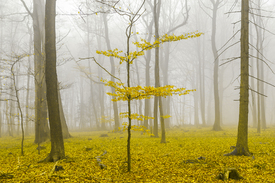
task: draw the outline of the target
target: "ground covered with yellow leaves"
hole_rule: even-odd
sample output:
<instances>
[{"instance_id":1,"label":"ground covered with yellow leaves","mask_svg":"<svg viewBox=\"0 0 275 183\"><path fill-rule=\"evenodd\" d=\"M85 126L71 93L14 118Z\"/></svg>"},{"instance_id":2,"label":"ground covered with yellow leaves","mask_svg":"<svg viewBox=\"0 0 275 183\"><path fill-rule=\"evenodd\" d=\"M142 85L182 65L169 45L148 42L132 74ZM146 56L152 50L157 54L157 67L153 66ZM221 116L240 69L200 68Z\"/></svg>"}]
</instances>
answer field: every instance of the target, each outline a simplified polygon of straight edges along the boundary
<instances>
[{"instance_id":1,"label":"ground covered with yellow leaves","mask_svg":"<svg viewBox=\"0 0 275 183\"><path fill-rule=\"evenodd\" d=\"M232 151L230 147L236 144L237 127L226 128L222 131L218 132L211 131L211 127L207 128L182 127L182 128L171 129L167 130L167 144L160 144L160 138L150 137L147 135L141 135L140 132L133 132L132 145L132 172L127 173L126 152L126 146L127 136L126 132L117 133L99 132L74 132L70 134L74 137L65 140L65 148L67 159L61 160L56 163L36 163L40 160L44 159L50 151L50 142L45 143L41 146L47 147L38 154L37 145L33 144L34 136L27 136L25 142L25 156L20 156L20 137L4 137L0 138L0 182L224 182L215 178L226 168L231 167L238 169L239 174L244 178L237 182L275 182L275 128L268 128L260 134L256 134L256 129L249 128L249 148L254 156L247 157L241 156L222 156ZM61 166L65 170L53 171L53 166ZM98 161L99 155L102 164L107 167L99 166ZM227 182L236 182L236 180L230 180Z\"/></svg>"}]
</instances>

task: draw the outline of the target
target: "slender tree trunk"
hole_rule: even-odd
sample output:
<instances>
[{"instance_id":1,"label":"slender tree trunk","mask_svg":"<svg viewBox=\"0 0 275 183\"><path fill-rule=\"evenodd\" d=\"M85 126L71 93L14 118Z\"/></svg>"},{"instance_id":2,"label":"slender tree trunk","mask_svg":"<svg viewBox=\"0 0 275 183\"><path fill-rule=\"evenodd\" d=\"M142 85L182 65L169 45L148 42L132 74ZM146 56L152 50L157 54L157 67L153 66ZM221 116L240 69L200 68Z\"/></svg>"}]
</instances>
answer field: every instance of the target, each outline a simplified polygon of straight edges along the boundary
<instances>
[{"instance_id":1,"label":"slender tree trunk","mask_svg":"<svg viewBox=\"0 0 275 183\"><path fill-rule=\"evenodd\" d=\"M15 64L20 60L16 60L18 61L14 62L11 68L12 77L14 89L15 90L15 94L18 110L19 111L18 114L18 119L21 119L21 123L19 122L20 127L21 125L21 137L22 135L21 144L21 154L23 157L24 153L23 147L24 139L24 134L23 117L23 113L22 111L20 102L19 97L19 90L17 89L18 83L17 84L18 78L18 73L19 73L17 69L21 68L20 67L16 69L17 71L16 77L15 75L14 68Z\"/></svg>"},{"instance_id":2,"label":"slender tree trunk","mask_svg":"<svg viewBox=\"0 0 275 183\"><path fill-rule=\"evenodd\" d=\"M9 114L10 118L10 127L9 125L10 129L10 136L13 136L14 128L15 125L14 120L14 115L15 117L14 113L15 115L14 108L14 102L12 101L8 102L10 103L10 116ZM14 90L12 87L11 91L12 96L14 96ZM11 86L13 86L12 80L10 80L11 84Z\"/></svg>"},{"instance_id":3,"label":"slender tree trunk","mask_svg":"<svg viewBox=\"0 0 275 183\"><path fill-rule=\"evenodd\" d=\"M0 23L0 32L1 30L0 37L0 50L3 50L3 23L1 18ZM2 123L4 123L4 120L2 120L2 111L0 111L0 138L2 135ZM2 17L3 13L3 8L0 8L0 17ZM2 53L0 53L0 60L2 60ZM2 102L0 102L0 109L2 109ZM0 82L0 86L2 86L2 81L1 79ZM0 93L2 93L2 87L0 89ZM0 97L1 100L3 98L1 97Z\"/></svg>"},{"instance_id":4,"label":"slender tree trunk","mask_svg":"<svg viewBox=\"0 0 275 183\"><path fill-rule=\"evenodd\" d=\"M163 110L162 99L160 96L159 101L160 106L159 104L160 113L161 117L160 116L161 124L161 135L162 133L161 138L161 143L166 143L166 139L165 128L165 123L163 115Z\"/></svg>"},{"instance_id":5,"label":"slender tree trunk","mask_svg":"<svg viewBox=\"0 0 275 183\"><path fill-rule=\"evenodd\" d=\"M105 31L105 37L107 48L107 50L111 50L111 46L109 36L109 30L107 22L107 14L103 14L103 18ZM115 129L116 131L120 125L119 122L118 110L117 103L118 102L113 101L112 101L114 113ZM111 73L114 77L115 73L115 66L113 57L110 57L111 69ZM111 86L112 93L115 93L115 89L112 87ZM112 76L110 81L115 82L114 78ZM114 99L114 96L111 97Z\"/></svg>"},{"instance_id":6,"label":"slender tree trunk","mask_svg":"<svg viewBox=\"0 0 275 183\"><path fill-rule=\"evenodd\" d=\"M14 136L12 134L10 120L9 104L9 101L6 101L6 115L7 127L8 135L10 136Z\"/></svg>"},{"instance_id":7,"label":"slender tree trunk","mask_svg":"<svg viewBox=\"0 0 275 183\"><path fill-rule=\"evenodd\" d=\"M45 50L46 56L46 72L45 74L46 78L47 96L47 100L49 115L50 128L51 142L51 151L47 158L43 161L51 161L55 162L65 157L64 143L63 140L62 129L60 115L58 99L57 73L56 68L56 54L55 27L56 5L56 0L46 0L45 32L46 38Z\"/></svg>"},{"instance_id":8,"label":"slender tree trunk","mask_svg":"<svg viewBox=\"0 0 275 183\"><path fill-rule=\"evenodd\" d=\"M26 107L25 112L26 124L25 135L29 135L29 101L30 91L29 93L30 89L30 82L31 66L31 60L29 56L28 58L28 66L27 83L27 87L26 91L27 89L26 98ZM32 37L33 33L31 28L28 27L30 37L29 42L29 53L31 53L33 41Z\"/></svg>"},{"instance_id":9,"label":"slender tree trunk","mask_svg":"<svg viewBox=\"0 0 275 183\"><path fill-rule=\"evenodd\" d=\"M45 36L44 25L45 14L44 7L44 0L33 0L33 11L32 15L33 21L34 43L34 56L35 88L35 143L39 143L44 142L50 137L47 118L48 116L47 112L46 95L45 90L46 92L45 82L44 71L45 73L44 66L44 45L45 41L44 34Z\"/></svg>"},{"instance_id":10,"label":"slender tree trunk","mask_svg":"<svg viewBox=\"0 0 275 183\"><path fill-rule=\"evenodd\" d=\"M205 61L204 56L205 58L205 49L203 45L203 49L202 54L199 50L199 75L200 95L200 107L201 115L202 125L204 126L206 125L205 118L205 82L204 84L205 76L205 67L204 65ZM198 46L200 51L201 49L200 43ZM203 43L205 42L204 39L205 40L203 36ZM197 39L199 40L198 37ZM204 45L206 44L202 44Z\"/></svg>"},{"instance_id":11,"label":"slender tree trunk","mask_svg":"<svg viewBox=\"0 0 275 183\"><path fill-rule=\"evenodd\" d=\"M161 0L158 0L158 2L157 4L157 0L154 0L154 14L155 32L155 39L156 41L159 37L159 19L161 3ZM159 102L159 98L160 97L156 96L154 98L154 134L155 137L158 137L158 113L159 107L158 109ZM155 88L160 87L159 76L159 46L155 48Z\"/></svg>"},{"instance_id":12,"label":"slender tree trunk","mask_svg":"<svg viewBox=\"0 0 275 183\"><path fill-rule=\"evenodd\" d=\"M146 86L150 86L150 67L151 55L152 51L151 50L147 50L145 54L146 54L145 57L146 63L145 72L146 82ZM147 118L151 113L150 102L150 99L145 99L145 103L144 114ZM152 32L153 19L148 26L148 31L151 32ZM150 120L146 119L144 121L144 125L148 130L148 123L149 125L148 121ZM149 42L151 41L152 35L153 34L149 34L148 41Z\"/></svg>"},{"instance_id":13,"label":"slender tree trunk","mask_svg":"<svg viewBox=\"0 0 275 183\"><path fill-rule=\"evenodd\" d=\"M199 125L199 107L198 109L199 103L199 95L198 91L196 91L193 93L194 99L194 124L197 128ZM195 72L193 74L193 79L194 83L193 87L196 88L198 87L198 77L196 76L196 72ZM198 71L198 69L197 70L196 67L194 64L194 71L197 71L196 70Z\"/></svg>"},{"instance_id":14,"label":"slender tree trunk","mask_svg":"<svg viewBox=\"0 0 275 183\"><path fill-rule=\"evenodd\" d=\"M163 74L163 86L168 85L168 80L169 82L168 76L169 78L168 71L169 67L170 53L170 44L169 42L164 45L164 49L165 49L163 53L164 53L164 61L162 62L163 68L162 66ZM170 115L170 96L168 96L165 98L160 99L163 101L164 114L166 115ZM166 118L165 120L166 128L170 128L170 118Z\"/></svg>"},{"instance_id":15,"label":"slender tree trunk","mask_svg":"<svg viewBox=\"0 0 275 183\"><path fill-rule=\"evenodd\" d=\"M258 69L260 70L259 75L259 79L263 80L264 82L264 69L263 56L264 52L263 47L263 33L262 28L259 28L258 26L256 27L258 30L258 37L257 35L258 41L257 39L258 45L257 50L259 50L259 52L257 52L257 57L259 62L259 66ZM266 129L266 125L265 108L265 97L261 95L257 95L260 97L260 112L261 116L260 117L261 125L262 129ZM264 27L264 26L261 19L262 19L261 14L261 2L262 1L258 0L258 13L256 13L260 16L257 16L258 23L257 23L260 27ZM259 84L259 89L258 91L262 94L264 94L264 84L265 83L261 82ZM261 54L258 53L260 52Z\"/></svg>"},{"instance_id":16,"label":"slender tree trunk","mask_svg":"<svg viewBox=\"0 0 275 183\"><path fill-rule=\"evenodd\" d=\"M215 120L213 128L214 131L218 131L222 130L221 126L220 125L220 118L221 120L220 113L220 109L219 92L219 88L218 84L219 82L218 80L219 76L218 74L219 60L216 45L216 22L218 6L220 2L219 1L221 0L218 0L214 3L213 1L213 6L212 25L212 37L211 35L212 50L214 58L214 92L215 110Z\"/></svg>"},{"instance_id":17,"label":"slender tree trunk","mask_svg":"<svg viewBox=\"0 0 275 183\"><path fill-rule=\"evenodd\" d=\"M225 155L244 155L249 156L250 154L248 146L248 113L249 91L249 0L242 0L241 17L241 69L240 67L241 76L240 81L241 79L240 88L240 95L239 116L238 133L237 138L237 142L235 150L230 153Z\"/></svg>"},{"instance_id":18,"label":"slender tree trunk","mask_svg":"<svg viewBox=\"0 0 275 183\"><path fill-rule=\"evenodd\" d=\"M60 88L58 91L58 100L60 115L61 122L62 128L63 139L66 139L72 137L69 132L68 127L66 121L66 120L63 109L62 101L60 92Z\"/></svg>"},{"instance_id":19,"label":"slender tree trunk","mask_svg":"<svg viewBox=\"0 0 275 183\"><path fill-rule=\"evenodd\" d=\"M252 124L255 129L257 126L257 115L256 96L254 92L251 92L251 104L252 118L253 122ZM255 64L254 61L256 61L252 58L250 58L251 60L251 64L250 71L251 75L254 75ZM251 77L250 79L250 83L251 87L254 91L255 88L255 85L254 78ZM250 42L252 46L253 44L253 39L254 39L251 33L250 35ZM254 48L250 49L251 53L252 56L253 54ZM250 30L252 30L252 26L251 25L253 24L250 24Z\"/></svg>"}]
</instances>

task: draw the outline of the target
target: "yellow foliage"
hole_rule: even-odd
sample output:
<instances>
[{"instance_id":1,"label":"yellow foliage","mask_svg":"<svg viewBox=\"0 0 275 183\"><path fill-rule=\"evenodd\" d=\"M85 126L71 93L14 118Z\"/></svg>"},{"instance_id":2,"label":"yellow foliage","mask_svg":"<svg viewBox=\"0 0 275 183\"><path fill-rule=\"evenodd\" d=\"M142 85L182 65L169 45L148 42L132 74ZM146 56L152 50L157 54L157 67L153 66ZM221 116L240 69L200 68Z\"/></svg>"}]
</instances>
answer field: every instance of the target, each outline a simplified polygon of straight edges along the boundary
<instances>
[{"instance_id":1,"label":"yellow foliage","mask_svg":"<svg viewBox=\"0 0 275 183\"><path fill-rule=\"evenodd\" d=\"M137 51L131 52L127 55L128 54L121 55L122 51L118 51L118 49L117 48L113 50L101 51L97 50L96 53L98 54L102 54L108 57L112 57L120 59L120 63L121 65L124 61L129 63L132 64L135 59L139 56L140 56L144 55L144 51L147 50L153 49L154 48L159 47L159 45L164 43L167 42L172 42L179 41L184 39L195 38L201 36L203 33L196 31L197 32L193 32L182 35L177 36L173 34L174 35L168 35L166 34L158 38L155 42L151 43L145 40L146 39L141 39L141 43L139 42L133 42L133 44L137 46L139 48L141 48L141 51ZM138 31L137 34L139 34Z\"/></svg>"},{"instance_id":2,"label":"yellow foliage","mask_svg":"<svg viewBox=\"0 0 275 183\"><path fill-rule=\"evenodd\" d=\"M136 113L132 113L130 117L131 119L136 120L140 120L141 121L149 119L154 119L154 117L150 117L142 115L140 115ZM129 117L128 112L122 112L124 113L120 113L120 118L128 118Z\"/></svg>"},{"instance_id":3,"label":"yellow foliage","mask_svg":"<svg viewBox=\"0 0 275 183\"><path fill-rule=\"evenodd\" d=\"M100 80L105 83L106 86L110 86L115 88L115 93L113 93L107 92L108 95L114 96L115 97L111 100L114 101L118 101L122 100L124 101L137 99L135 100L148 99L152 97L152 96L156 96L165 97L175 95L179 95L179 96L188 94L193 91L196 91L194 90L187 90L184 88L176 88L172 85L168 85L156 88L152 86L146 86L142 87L142 86L129 87L125 87L123 83L113 82L114 81Z\"/></svg>"},{"instance_id":4,"label":"yellow foliage","mask_svg":"<svg viewBox=\"0 0 275 183\"><path fill-rule=\"evenodd\" d=\"M132 173L125 173L125 166L127 133L109 133L107 137L99 137L102 132L73 132L71 133L74 138L64 140L66 155L71 158L58 161L58 166L62 166L65 169L61 171L54 171L50 177L48 176L51 172L55 163L36 163L48 155L51 146L49 142L43 144L46 148L39 156L36 149L37 145L33 144L34 136L27 136L25 142L25 155L20 157L20 148L21 138L17 137L4 137L0 138L0 175L13 175L12 179L0 179L0 182L45 182L49 183L60 182L155 182L215 182L223 182L214 178L227 167L235 167L244 179L237 181L238 182L274 182L274 171L275 163L274 159L275 147L275 128L269 128L262 132L260 136L257 134L256 129L249 128L249 148L255 158L243 156L223 156L223 154L233 151L230 147L236 144L237 127L224 129L224 131L218 132L211 131L211 128L197 128L185 127L185 128L167 131L167 140L170 143L163 144L159 143L159 138L150 138L147 136L140 135L140 131L133 132L131 141L132 167ZM101 158L102 163L108 167L102 170L98 165L97 161L94 157L100 156L106 149L107 153ZM236 182L232 179L227 182ZM201 156L206 158L198 160ZM92 150L87 151L88 147Z\"/></svg>"},{"instance_id":5,"label":"yellow foliage","mask_svg":"<svg viewBox=\"0 0 275 183\"><path fill-rule=\"evenodd\" d=\"M159 47L159 45L164 43L167 42L172 42L179 41L185 39L200 37L203 33L196 31L197 32L193 32L182 35L177 36L173 34L174 35L168 35L166 34L158 38L155 42L151 43L145 40L146 39L141 39L141 43L137 42L134 42L132 43L143 50L149 50L154 48Z\"/></svg>"},{"instance_id":6,"label":"yellow foliage","mask_svg":"<svg viewBox=\"0 0 275 183\"><path fill-rule=\"evenodd\" d=\"M113 120L115 119L110 116L101 116L100 121L100 123L109 123L115 121Z\"/></svg>"}]
</instances>

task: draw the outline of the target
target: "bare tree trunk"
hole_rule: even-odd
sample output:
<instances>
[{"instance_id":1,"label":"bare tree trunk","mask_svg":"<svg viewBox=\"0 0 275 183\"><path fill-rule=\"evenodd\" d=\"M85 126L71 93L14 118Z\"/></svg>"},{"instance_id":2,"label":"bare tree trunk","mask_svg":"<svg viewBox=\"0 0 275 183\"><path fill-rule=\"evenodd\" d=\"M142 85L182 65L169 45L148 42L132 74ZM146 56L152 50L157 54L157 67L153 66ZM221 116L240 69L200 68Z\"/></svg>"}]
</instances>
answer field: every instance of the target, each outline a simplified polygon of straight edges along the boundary
<instances>
[{"instance_id":1,"label":"bare tree trunk","mask_svg":"<svg viewBox=\"0 0 275 183\"><path fill-rule=\"evenodd\" d=\"M199 113L198 109L199 111L198 105L199 107L199 95L198 91L196 91L193 93L194 99L194 124L197 128L199 125ZM194 72L193 75L194 86L192 87L197 88L198 86L198 77L196 77L196 73ZM195 68L197 67L194 65L194 70L195 72L197 70L197 71L199 70Z\"/></svg>"},{"instance_id":2,"label":"bare tree trunk","mask_svg":"<svg viewBox=\"0 0 275 183\"><path fill-rule=\"evenodd\" d=\"M60 92L60 88L58 91L58 100L60 115L62 129L63 139L66 139L72 137L69 132L68 127L66 121L66 120L63 109L62 101Z\"/></svg>"},{"instance_id":3,"label":"bare tree trunk","mask_svg":"<svg viewBox=\"0 0 275 183\"><path fill-rule=\"evenodd\" d=\"M8 134L9 136L13 136L10 122L10 118L9 105L9 101L6 101L6 114L7 128Z\"/></svg>"},{"instance_id":4,"label":"bare tree trunk","mask_svg":"<svg viewBox=\"0 0 275 183\"><path fill-rule=\"evenodd\" d=\"M156 41L159 37L159 19L161 3L161 0L158 0L158 2L157 4L157 0L154 0L154 14L155 32L155 39ZM154 98L154 134L155 137L158 137L158 113L159 107L158 109L159 102L159 98L160 97L156 96ZM159 74L159 47L156 47L155 50L155 88L160 87ZM164 128L163 130L165 130Z\"/></svg>"},{"instance_id":5,"label":"bare tree trunk","mask_svg":"<svg viewBox=\"0 0 275 183\"><path fill-rule=\"evenodd\" d=\"M256 27L258 30L258 34L257 39L258 37L257 44L258 42L257 47L258 52L257 53L257 57L259 62L259 66L258 69L260 69L259 75L259 79L263 80L264 82L264 69L263 56L264 52L263 47L263 36L262 27L264 27L264 26L261 19L261 2L262 1L258 0L258 13L256 13L260 16L257 16L258 24L258 25L262 28ZM261 125L262 129L266 129L266 125L265 108L265 97L261 95L258 95L259 98L260 96L260 107L261 113L260 111L261 116L259 117L261 117L260 122L261 120ZM259 84L259 89L258 91L262 94L264 94L264 84L265 83L261 82ZM260 52L261 54L258 53Z\"/></svg>"},{"instance_id":6,"label":"bare tree trunk","mask_svg":"<svg viewBox=\"0 0 275 183\"><path fill-rule=\"evenodd\" d=\"M95 118L97 130L100 130L100 126L98 117L96 108L95 103L94 96L93 87L91 87L91 91L92 95L91 94L91 99L93 110L93 111Z\"/></svg>"},{"instance_id":7,"label":"bare tree trunk","mask_svg":"<svg viewBox=\"0 0 275 183\"><path fill-rule=\"evenodd\" d=\"M26 124L25 135L29 135L29 101L30 91L29 93L30 89L30 83L31 67L31 61L29 56L28 58L28 66L27 83L27 87L26 91L27 89L26 98L26 107L25 112ZM29 44L29 53L31 53L33 41L32 37L33 33L31 28L28 27L29 35L30 35Z\"/></svg>"},{"instance_id":8,"label":"bare tree trunk","mask_svg":"<svg viewBox=\"0 0 275 183\"><path fill-rule=\"evenodd\" d=\"M0 37L0 41L1 39L0 46L0 50L3 50L3 23L1 18L0 23L0 32L1 30ZM0 111L0 138L2 135L2 123L4 123L4 120L2 120L2 111ZM3 8L0 8L0 17L2 17L3 13ZM2 60L2 53L0 53L0 60ZM0 102L0 109L2 109L2 102ZM0 82L0 86L2 86L2 81L1 79ZM0 93L2 93L2 87L0 89ZM1 100L1 96L0 98Z\"/></svg>"},{"instance_id":9,"label":"bare tree trunk","mask_svg":"<svg viewBox=\"0 0 275 183\"><path fill-rule=\"evenodd\" d=\"M84 99L83 84L83 80L80 75L80 88L79 86L80 92L79 91L80 95L79 111L79 121L80 119L79 128L82 129L80 130L85 129L85 114L84 110L85 108L84 103Z\"/></svg>"},{"instance_id":10,"label":"bare tree trunk","mask_svg":"<svg viewBox=\"0 0 275 183\"><path fill-rule=\"evenodd\" d=\"M146 65L145 69L146 85L146 86L150 86L150 64L152 51L151 50L147 50L145 54ZM147 118L151 113L150 100L151 99L145 99L145 103L144 114ZM147 25L147 28L150 33L151 32L153 31L153 21L152 19L149 25ZM145 119L144 121L144 125L148 130L148 119ZM152 38L152 34L149 34L147 41L150 42ZM143 18L144 22L148 22L144 19Z\"/></svg>"},{"instance_id":11,"label":"bare tree trunk","mask_svg":"<svg viewBox=\"0 0 275 183\"><path fill-rule=\"evenodd\" d=\"M160 117L161 123L161 135L162 133L161 138L161 143L166 143L166 139L165 128L165 123L163 115L163 110L162 99L160 96L159 101L160 106L159 104L159 106L161 118Z\"/></svg>"},{"instance_id":12,"label":"bare tree trunk","mask_svg":"<svg viewBox=\"0 0 275 183\"><path fill-rule=\"evenodd\" d=\"M203 45L203 50L201 54L200 43L198 46L200 51L199 52L199 75L200 95L200 107L201 115L202 125L204 126L206 125L205 118L205 81L205 68L204 63L205 65L205 58L204 60L205 54L205 49ZM205 42L204 39L205 40L203 36L203 43ZM199 40L198 38L197 40Z\"/></svg>"},{"instance_id":13,"label":"bare tree trunk","mask_svg":"<svg viewBox=\"0 0 275 183\"><path fill-rule=\"evenodd\" d=\"M9 113L10 119L10 127L9 125L10 129L10 136L13 136L14 128L15 125L14 120L15 115L13 114L15 114L14 109L14 102L12 101L8 102L10 103L10 115ZM12 88L11 91L11 95L14 96L14 88ZM13 86L12 80L9 81L11 82L10 85Z\"/></svg>"},{"instance_id":14,"label":"bare tree trunk","mask_svg":"<svg viewBox=\"0 0 275 183\"><path fill-rule=\"evenodd\" d=\"M163 86L168 85L168 76L169 78L168 71L169 64L170 50L170 46L169 42L164 45L164 61L162 62L163 78ZM160 99L163 101L164 105L163 104L164 111L163 111L165 115L170 115L170 96L165 97L167 98ZM170 128L170 118L166 118L165 121L167 129L168 128Z\"/></svg>"},{"instance_id":15,"label":"bare tree trunk","mask_svg":"<svg viewBox=\"0 0 275 183\"><path fill-rule=\"evenodd\" d=\"M25 8L29 13L33 19L34 45L34 60L35 94L35 143L45 142L49 137L49 132L47 116L48 117L47 111L46 96L45 76L44 78L45 69L44 68L45 62L43 54L44 53L45 35L44 25L45 13L45 9L44 0L33 0L33 13L30 12L23 0L21 0Z\"/></svg>"},{"instance_id":16,"label":"bare tree trunk","mask_svg":"<svg viewBox=\"0 0 275 183\"><path fill-rule=\"evenodd\" d=\"M252 98L251 102L252 118L253 122L252 124L255 129L257 126L257 114L256 110L257 112L256 100L256 96L254 92L251 92L251 100ZM254 74L255 65L254 60L251 56L251 63L250 61L251 65L250 70L251 75L255 75ZM250 79L250 83L251 87L254 91L255 88L255 85L254 78L251 77ZM253 37L251 33L250 35L250 42L252 46L253 44ZM251 55L253 55L253 52L254 48L253 48L249 51L251 51ZM250 26L250 30L252 30L252 25L251 27L252 23Z\"/></svg>"},{"instance_id":17,"label":"bare tree trunk","mask_svg":"<svg viewBox=\"0 0 275 183\"><path fill-rule=\"evenodd\" d=\"M17 88L18 82L17 84L18 78L18 73L19 73L17 69L17 75L15 76L14 68L15 64L19 61L19 57L18 60L17 60L12 64L11 71L13 83L17 105L19 111L18 115L18 119L21 119L21 123L19 123L21 127L21 133L22 137L21 142L21 154L23 157L24 153L23 147L24 139L24 133L23 118L23 114L19 98L19 89Z\"/></svg>"},{"instance_id":18,"label":"bare tree trunk","mask_svg":"<svg viewBox=\"0 0 275 183\"><path fill-rule=\"evenodd\" d=\"M46 7L45 26L45 30L46 42L45 46L46 60L46 70L45 74L46 78L47 96L47 100L49 115L50 128L51 140L51 151L47 158L43 161L55 162L65 157L64 143L63 140L62 129L60 115L58 99L57 73L56 68L56 54L55 27L56 5L56 0L46 0Z\"/></svg>"},{"instance_id":19,"label":"bare tree trunk","mask_svg":"<svg viewBox=\"0 0 275 183\"><path fill-rule=\"evenodd\" d=\"M107 14L103 14L103 18L105 31L105 37L107 48L107 50L111 50L111 46L109 36L109 30L107 22ZM114 113L115 129L116 131L119 128L120 124L119 120L118 111L117 102L113 101L112 101ZM111 73L114 77L115 73L115 66L113 57L110 57L111 69ZM112 87L111 86L112 93L115 93L115 89ZM111 81L115 82L114 78L112 77L111 76ZM114 96L111 97L114 99Z\"/></svg>"},{"instance_id":20,"label":"bare tree trunk","mask_svg":"<svg viewBox=\"0 0 275 183\"><path fill-rule=\"evenodd\" d=\"M232 155L242 155L249 156L250 154L248 146L248 113L249 91L249 0L242 0L241 19L241 66L240 70L241 74L240 93L239 119L238 130L237 141L236 148L230 153L226 154L227 156Z\"/></svg>"},{"instance_id":21,"label":"bare tree trunk","mask_svg":"<svg viewBox=\"0 0 275 183\"><path fill-rule=\"evenodd\" d=\"M214 131L218 131L222 130L221 126L220 125L220 119L221 119L220 114L220 110L219 91L219 87L218 85L219 81L218 82L219 75L218 77L219 60L216 45L216 22L218 6L220 4L220 0L215 1L217 2L212 1L213 6L212 25L212 37L211 35L212 50L214 58L214 92L215 110L215 120L213 128Z\"/></svg>"}]
</instances>

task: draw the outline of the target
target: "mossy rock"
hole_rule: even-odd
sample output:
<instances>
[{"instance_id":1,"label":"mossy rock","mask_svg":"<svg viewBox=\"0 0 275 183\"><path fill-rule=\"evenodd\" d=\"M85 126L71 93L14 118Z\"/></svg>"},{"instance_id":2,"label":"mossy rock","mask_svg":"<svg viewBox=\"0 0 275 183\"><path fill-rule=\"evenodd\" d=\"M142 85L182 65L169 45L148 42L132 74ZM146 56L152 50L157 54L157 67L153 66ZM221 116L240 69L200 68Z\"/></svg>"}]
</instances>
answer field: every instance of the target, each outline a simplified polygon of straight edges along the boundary
<instances>
[{"instance_id":1,"label":"mossy rock","mask_svg":"<svg viewBox=\"0 0 275 183\"><path fill-rule=\"evenodd\" d=\"M224 181L225 180L233 179L236 180L244 179L238 172L236 168L225 168L222 174L221 172L216 178Z\"/></svg>"}]
</instances>

